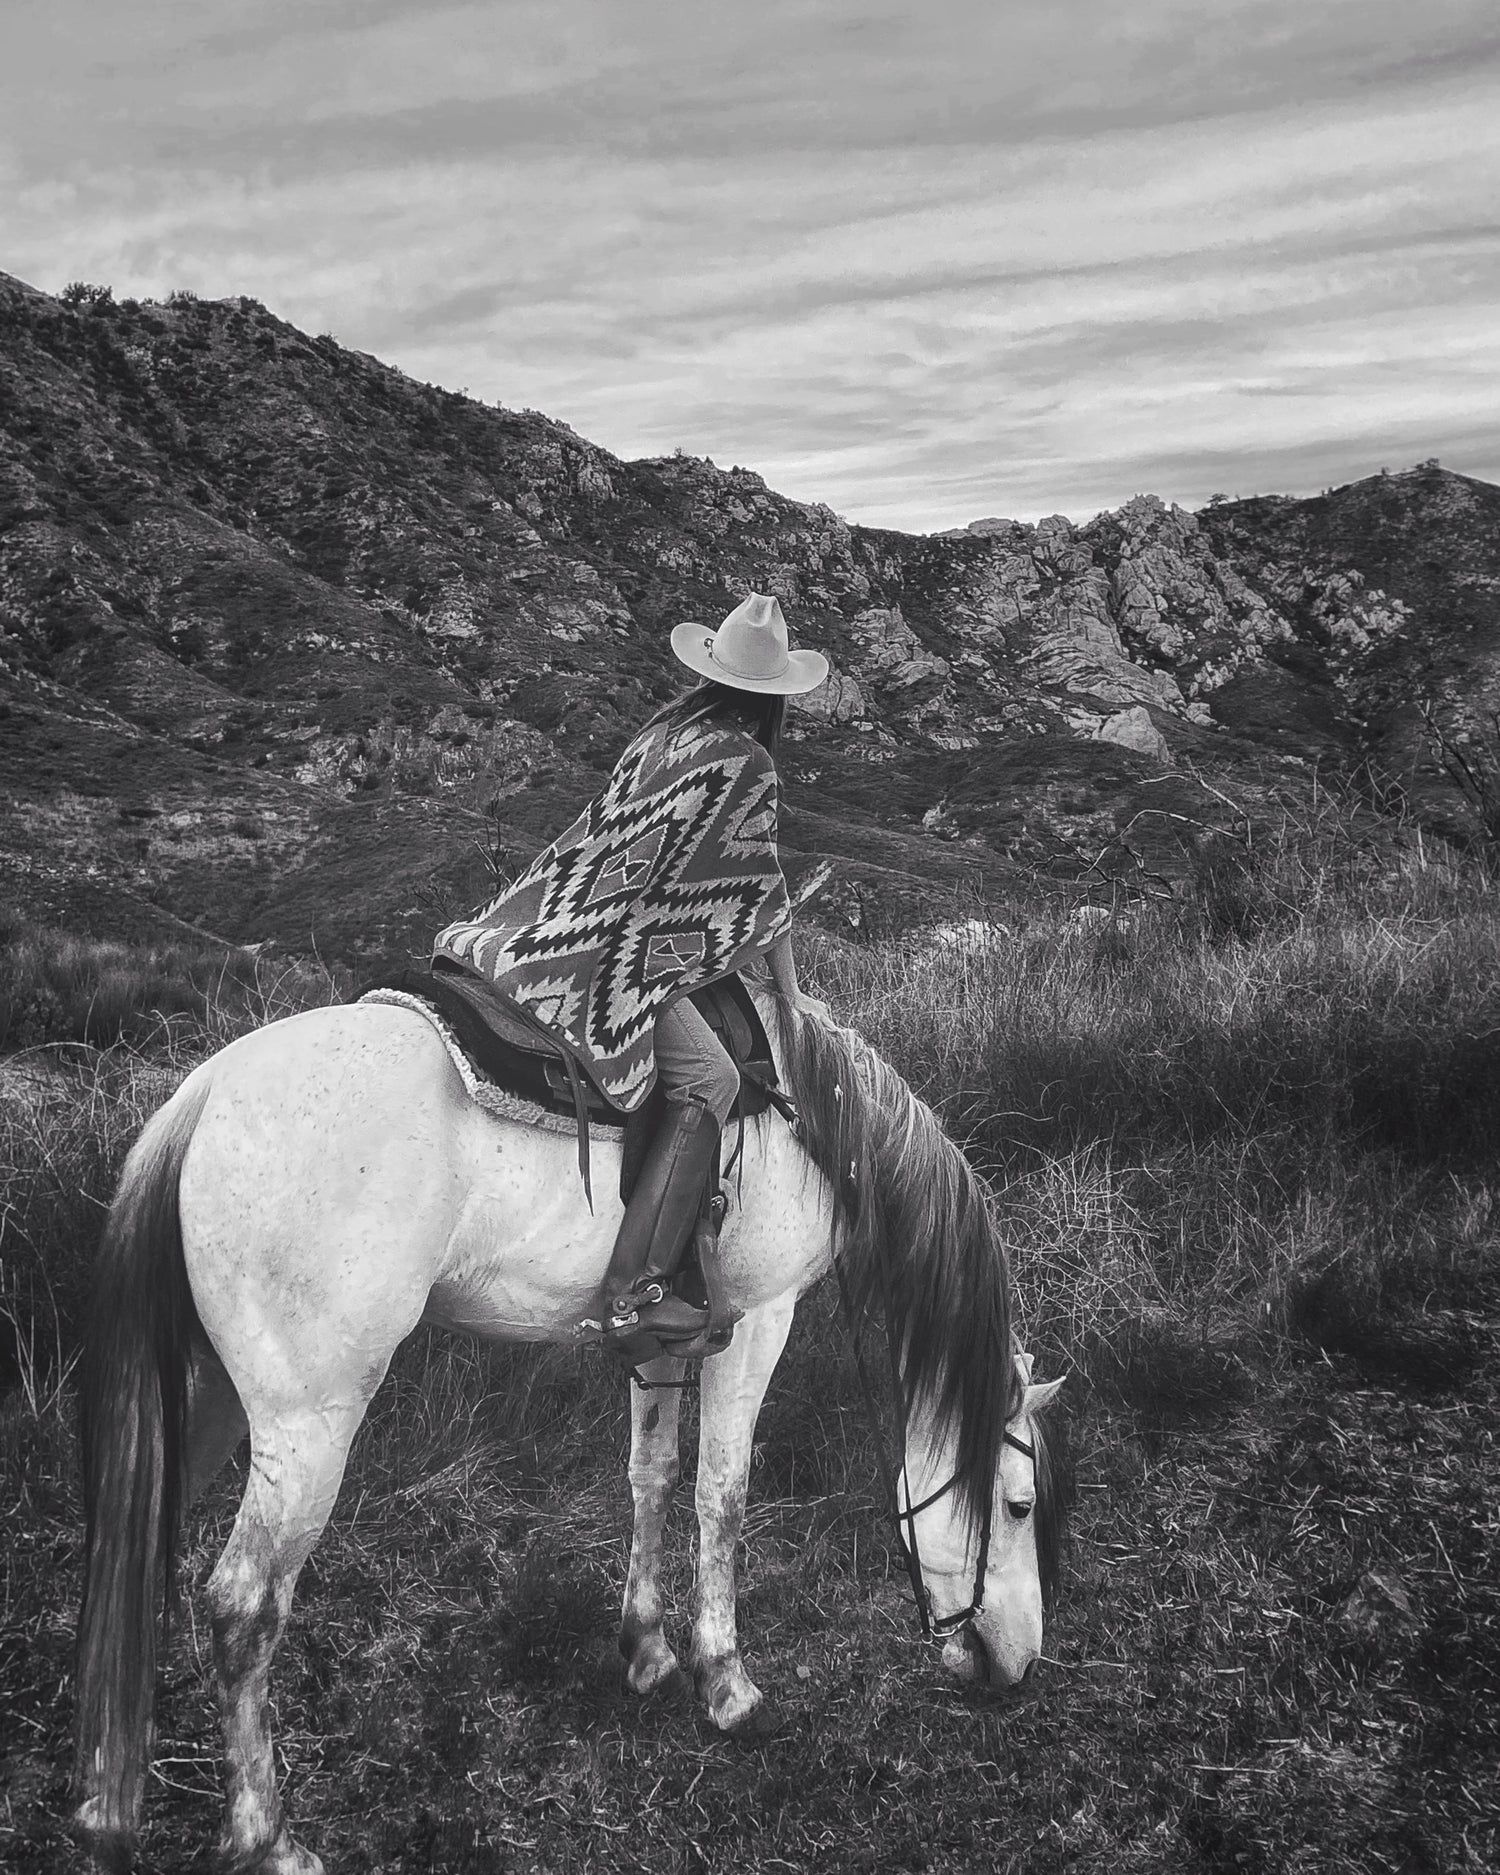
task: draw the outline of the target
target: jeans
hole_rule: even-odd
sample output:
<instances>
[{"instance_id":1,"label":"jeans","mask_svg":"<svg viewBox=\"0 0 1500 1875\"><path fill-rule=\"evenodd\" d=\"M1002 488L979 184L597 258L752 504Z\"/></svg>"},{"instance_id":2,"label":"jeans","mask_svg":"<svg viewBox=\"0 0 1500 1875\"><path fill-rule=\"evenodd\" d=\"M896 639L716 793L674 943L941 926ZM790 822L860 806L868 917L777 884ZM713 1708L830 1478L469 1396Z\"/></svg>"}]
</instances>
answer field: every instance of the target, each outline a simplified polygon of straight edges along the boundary
<instances>
[{"instance_id":1,"label":"jeans","mask_svg":"<svg viewBox=\"0 0 1500 1875\"><path fill-rule=\"evenodd\" d=\"M697 1100L711 1111L722 1128L733 1108L739 1091L739 1070L692 1002L684 996L657 1015L653 1033L654 1050L660 1083L668 1100Z\"/></svg>"}]
</instances>

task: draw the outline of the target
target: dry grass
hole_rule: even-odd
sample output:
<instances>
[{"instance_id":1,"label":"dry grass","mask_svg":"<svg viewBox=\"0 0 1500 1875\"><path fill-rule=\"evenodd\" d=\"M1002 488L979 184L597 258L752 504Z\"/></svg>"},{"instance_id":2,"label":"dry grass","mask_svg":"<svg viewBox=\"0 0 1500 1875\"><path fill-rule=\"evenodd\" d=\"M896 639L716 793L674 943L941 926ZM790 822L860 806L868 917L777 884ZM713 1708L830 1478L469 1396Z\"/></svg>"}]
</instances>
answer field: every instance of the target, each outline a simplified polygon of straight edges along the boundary
<instances>
[{"instance_id":1,"label":"dry grass","mask_svg":"<svg viewBox=\"0 0 1500 1875\"><path fill-rule=\"evenodd\" d=\"M1420 1378L1452 1378L1473 1354L1471 1331L1457 1318L1474 1285L1494 1282L1494 1141L1500 1137L1500 909L1491 876L1413 843L1364 841L1333 820L1294 829L1259 853L1234 849L1209 870L1205 894L1083 923L1066 910L1009 912L1003 927L864 950L825 939L816 963L838 1007L925 1090L991 1176L1037 1334L1079 1362L1091 1380L1141 1404L1233 1394L1250 1368L1302 1334Z\"/></svg>"},{"instance_id":2,"label":"dry grass","mask_svg":"<svg viewBox=\"0 0 1500 1875\"><path fill-rule=\"evenodd\" d=\"M296 1008L331 999L347 987L348 977L299 960L266 961L252 951L203 942L131 944L73 935L20 920L0 921L0 1050L17 1051L71 1041L106 1048L123 1041L167 1047L171 1054L201 1046L204 1038L217 1047L232 1034Z\"/></svg>"},{"instance_id":3,"label":"dry grass","mask_svg":"<svg viewBox=\"0 0 1500 1875\"><path fill-rule=\"evenodd\" d=\"M118 984L113 1032L128 1027L151 1038L102 1048L86 1043L71 1022L59 1045L25 1047L0 1059L0 1390L19 1383L30 1401L55 1386L59 1364L70 1358L73 1330L103 1217L126 1152L143 1124L192 1067L249 1028L340 997L344 978L319 967L240 954L231 975L221 953L108 944L24 928L12 932L6 962L12 996L51 980L71 990L75 1012L97 1011L99 985ZM205 990L196 986L187 971L194 963L221 973ZM167 1009L153 1008L150 996L165 979Z\"/></svg>"},{"instance_id":4,"label":"dry grass","mask_svg":"<svg viewBox=\"0 0 1500 1875\"><path fill-rule=\"evenodd\" d=\"M759 1425L743 1569L744 1649L786 1721L779 1737L752 1747L717 1739L685 1701L636 1702L619 1684L611 1637L628 1527L622 1388L601 1362L553 1350L482 1349L419 1335L405 1347L357 1445L333 1523L304 1576L276 1679L276 1723L296 1816L339 1871L685 1869L1475 1871L1500 1862L1500 1530L1493 1504L1499 1398L1492 1037L1500 968L1491 886L1424 853L1321 852L1304 835L1219 878L1202 901L1087 930L1038 913L983 950L821 947L809 973L944 1109L992 1175L1041 1372L1067 1368L1075 1510L1068 1577L1034 1698L999 1704L953 1689L918 1641L876 1503L874 1455L829 1295L806 1302ZM5 1395L1 1676L9 1704L0 1844L18 1869L59 1869L77 1523L63 1401L75 1288L122 1148L169 1078L216 1037L166 1059L137 1050L82 1054L3 1103L8 1284L17 1242L49 1286L6 1292L29 1351ZM202 1626L189 1619L166 1662L147 1840L153 1869L192 1868L215 1827L218 1767ZM193 1529L187 1576L206 1572L232 1516L237 1480L227 1476ZM690 1594L690 1488L682 1491L668 1581L681 1609Z\"/></svg>"}]
</instances>

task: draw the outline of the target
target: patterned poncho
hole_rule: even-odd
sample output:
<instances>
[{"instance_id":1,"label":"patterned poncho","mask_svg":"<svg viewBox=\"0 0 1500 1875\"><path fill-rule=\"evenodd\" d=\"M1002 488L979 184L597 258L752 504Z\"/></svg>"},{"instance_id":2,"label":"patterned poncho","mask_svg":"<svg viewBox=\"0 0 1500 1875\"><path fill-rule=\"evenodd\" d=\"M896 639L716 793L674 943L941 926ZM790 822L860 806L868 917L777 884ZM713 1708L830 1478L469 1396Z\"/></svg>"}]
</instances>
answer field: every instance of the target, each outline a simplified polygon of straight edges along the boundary
<instances>
[{"instance_id":1,"label":"patterned poncho","mask_svg":"<svg viewBox=\"0 0 1500 1875\"><path fill-rule=\"evenodd\" d=\"M777 781L771 755L745 731L711 721L680 728L648 727L628 746L602 795L519 878L472 918L449 926L436 939L435 954L460 961L491 978L504 995L571 1040L590 1064L600 1088L619 1107L630 1111L646 1097L654 1080L653 1022L667 1001L736 970L764 951L790 924L789 898L776 853Z\"/></svg>"}]
</instances>

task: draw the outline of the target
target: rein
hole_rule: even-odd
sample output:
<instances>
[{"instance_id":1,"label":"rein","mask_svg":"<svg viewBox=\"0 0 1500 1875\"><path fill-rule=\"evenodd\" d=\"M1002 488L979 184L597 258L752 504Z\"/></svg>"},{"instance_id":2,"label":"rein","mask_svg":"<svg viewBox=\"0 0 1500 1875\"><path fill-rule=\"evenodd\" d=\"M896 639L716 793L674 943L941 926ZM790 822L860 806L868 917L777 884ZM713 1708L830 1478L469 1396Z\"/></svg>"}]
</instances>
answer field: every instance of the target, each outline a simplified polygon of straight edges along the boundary
<instances>
[{"instance_id":1,"label":"rein","mask_svg":"<svg viewBox=\"0 0 1500 1875\"><path fill-rule=\"evenodd\" d=\"M879 1413L865 1360L857 1321L842 1268L837 1258L833 1259L842 1306L876 1450L877 1463L896 1540L911 1584L923 1640L952 1634L983 1611L989 1547L993 1523L993 1495L987 1503L981 1529L971 1603L953 1614L935 1618L923 1574L915 1519L955 1489L959 1475L955 1474L913 1506L907 1489L907 1507L903 1510L895 1473L883 1444ZM891 1308L887 1268L883 1252L880 1259L882 1299L893 1398L898 1416L904 1476L908 1415ZM1036 1447L1005 1430L1002 1440L1027 1456L1035 1467Z\"/></svg>"}]
</instances>

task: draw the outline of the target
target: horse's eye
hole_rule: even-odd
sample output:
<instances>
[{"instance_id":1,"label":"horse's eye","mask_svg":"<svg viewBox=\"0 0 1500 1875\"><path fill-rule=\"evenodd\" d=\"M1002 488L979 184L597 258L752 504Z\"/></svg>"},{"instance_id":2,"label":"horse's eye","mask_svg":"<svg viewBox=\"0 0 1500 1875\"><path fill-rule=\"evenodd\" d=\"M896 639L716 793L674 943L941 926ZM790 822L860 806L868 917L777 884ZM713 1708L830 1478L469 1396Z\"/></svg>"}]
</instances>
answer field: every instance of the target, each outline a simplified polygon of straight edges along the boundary
<instances>
[{"instance_id":1,"label":"horse's eye","mask_svg":"<svg viewBox=\"0 0 1500 1875\"><path fill-rule=\"evenodd\" d=\"M1029 1517L1034 1506L1031 1502L1026 1502L1007 1500L1006 1508L1010 1516L1017 1521L1023 1521Z\"/></svg>"}]
</instances>

